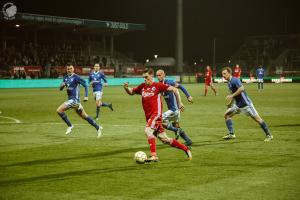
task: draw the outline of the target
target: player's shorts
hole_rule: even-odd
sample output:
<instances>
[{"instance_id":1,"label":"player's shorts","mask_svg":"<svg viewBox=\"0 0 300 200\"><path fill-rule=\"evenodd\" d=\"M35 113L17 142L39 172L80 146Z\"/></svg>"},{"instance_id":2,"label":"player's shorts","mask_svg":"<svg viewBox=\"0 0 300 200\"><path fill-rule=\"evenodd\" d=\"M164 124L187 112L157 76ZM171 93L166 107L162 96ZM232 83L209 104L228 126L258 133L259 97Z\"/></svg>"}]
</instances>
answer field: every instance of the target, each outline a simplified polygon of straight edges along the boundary
<instances>
[{"instance_id":1,"label":"player's shorts","mask_svg":"<svg viewBox=\"0 0 300 200\"><path fill-rule=\"evenodd\" d=\"M208 79L210 80L205 80L205 85L209 86L213 85L212 79Z\"/></svg>"},{"instance_id":2,"label":"player's shorts","mask_svg":"<svg viewBox=\"0 0 300 200\"><path fill-rule=\"evenodd\" d=\"M73 99L71 99L64 102L64 103L67 107L68 109L72 108L77 110L75 111L79 111L83 110L83 107L80 102L77 101Z\"/></svg>"},{"instance_id":3,"label":"player's shorts","mask_svg":"<svg viewBox=\"0 0 300 200\"><path fill-rule=\"evenodd\" d=\"M159 133L165 132L164 131L164 129L162 125L162 117L160 116L155 115L151 115L151 117L147 119L147 122L146 127L151 127L149 128L153 129Z\"/></svg>"},{"instance_id":4,"label":"player's shorts","mask_svg":"<svg viewBox=\"0 0 300 200\"><path fill-rule=\"evenodd\" d=\"M95 99L96 100L101 100L102 98L103 92L101 91L95 91L94 93L93 91L93 95Z\"/></svg>"},{"instance_id":5,"label":"player's shorts","mask_svg":"<svg viewBox=\"0 0 300 200\"><path fill-rule=\"evenodd\" d=\"M175 111L169 110L165 112L162 115L162 117L163 121L170 122L179 122L180 116L180 112L179 110Z\"/></svg>"},{"instance_id":6,"label":"player's shorts","mask_svg":"<svg viewBox=\"0 0 300 200\"><path fill-rule=\"evenodd\" d=\"M234 104L232 107L227 110L227 112L231 112L235 114L239 114L242 113L246 115L247 116L249 116L254 117L258 115L258 113L255 108L253 104L251 104L248 106L242 107L244 108L239 108L238 106Z\"/></svg>"},{"instance_id":7,"label":"player's shorts","mask_svg":"<svg viewBox=\"0 0 300 200\"><path fill-rule=\"evenodd\" d=\"M257 79L258 84L259 83L263 83L265 81L262 79Z\"/></svg>"}]
</instances>

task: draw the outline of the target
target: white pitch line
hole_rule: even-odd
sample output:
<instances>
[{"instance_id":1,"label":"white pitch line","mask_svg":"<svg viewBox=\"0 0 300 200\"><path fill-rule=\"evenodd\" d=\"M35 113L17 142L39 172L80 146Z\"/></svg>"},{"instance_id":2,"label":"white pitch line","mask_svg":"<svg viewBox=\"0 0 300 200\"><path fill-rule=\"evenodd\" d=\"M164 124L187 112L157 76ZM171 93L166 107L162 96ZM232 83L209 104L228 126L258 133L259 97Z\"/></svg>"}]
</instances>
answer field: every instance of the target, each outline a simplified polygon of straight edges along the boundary
<instances>
[{"instance_id":1,"label":"white pitch line","mask_svg":"<svg viewBox=\"0 0 300 200\"><path fill-rule=\"evenodd\" d=\"M15 118L11 117L4 116L0 116L2 118L13 120L15 123L21 123L21 121ZM3 122L2 121L2 123L3 123Z\"/></svg>"}]
</instances>

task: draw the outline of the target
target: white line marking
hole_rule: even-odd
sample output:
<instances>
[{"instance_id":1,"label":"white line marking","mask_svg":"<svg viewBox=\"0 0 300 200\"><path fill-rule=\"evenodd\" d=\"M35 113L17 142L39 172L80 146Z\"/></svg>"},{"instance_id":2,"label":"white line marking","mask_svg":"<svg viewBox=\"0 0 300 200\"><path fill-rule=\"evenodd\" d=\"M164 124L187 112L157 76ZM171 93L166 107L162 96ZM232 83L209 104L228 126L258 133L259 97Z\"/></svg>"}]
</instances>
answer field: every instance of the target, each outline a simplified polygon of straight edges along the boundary
<instances>
[{"instance_id":1,"label":"white line marking","mask_svg":"<svg viewBox=\"0 0 300 200\"><path fill-rule=\"evenodd\" d=\"M4 116L0 116L2 118L9 119L14 121L14 123L21 123L21 121L15 118L11 117ZM6 123L4 122L0 122L1 123Z\"/></svg>"}]
</instances>

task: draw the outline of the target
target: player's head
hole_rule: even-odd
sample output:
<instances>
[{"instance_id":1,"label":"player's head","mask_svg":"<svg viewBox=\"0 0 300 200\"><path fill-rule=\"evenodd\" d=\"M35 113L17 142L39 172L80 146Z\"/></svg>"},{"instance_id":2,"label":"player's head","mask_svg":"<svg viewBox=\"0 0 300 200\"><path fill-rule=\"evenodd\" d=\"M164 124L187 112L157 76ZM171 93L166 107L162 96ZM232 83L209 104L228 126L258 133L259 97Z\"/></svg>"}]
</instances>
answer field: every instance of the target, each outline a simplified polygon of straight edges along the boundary
<instances>
[{"instance_id":1,"label":"player's head","mask_svg":"<svg viewBox=\"0 0 300 200\"><path fill-rule=\"evenodd\" d=\"M236 67L239 68L239 64L236 64Z\"/></svg>"},{"instance_id":2,"label":"player's head","mask_svg":"<svg viewBox=\"0 0 300 200\"><path fill-rule=\"evenodd\" d=\"M208 64L206 67L207 70L210 70L210 66Z\"/></svg>"},{"instance_id":3,"label":"player's head","mask_svg":"<svg viewBox=\"0 0 300 200\"><path fill-rule=\"evenodd\" d=\"M160 69L156 72L157 80L158 78L159 82L163 82L165 78L165 74L164 70Z\"/></svg>"},{"instance_id":4,"label":"player's head","mask_svg":"<svg viewBox=\"0 0 300 200\"><path fill-rule=\"evenodd\" d=\"M222 70L222 75L224 79L229 80L230 80L232 72L231 68L229 67L224 67Z\"/></svg>"},{"instance_id":5,"label":"player's head","mask_svg":"<svg viewBox=\"0 0 300 200\"><path fill-rule=\"evenodd\" d=\"M153 76L154 72L153 69L149 68L145 68L142 75L143 75L144 81L147 85L151 85L153 81Z\"/></svg>"},{"instance_id":6,"label":"player's head","mask_svg":"<svg viewBox=\"0 0 300 200\"><path fill-rule=\"evenodd\" d=\"M100 66L97 62L94 66L94 69L97 73L100 69Z\"/></svg>"},{"instance_id":7,"label":"player's head","mask_svg":"<svg viewBox=\"0 0 300 200\"><path fill-rule=\"evenodd\" d=\"M67 64L66 66L66 70L68 75L72 75L74 72L74 68L72 64Z\"/></svg>"}]
</instances>

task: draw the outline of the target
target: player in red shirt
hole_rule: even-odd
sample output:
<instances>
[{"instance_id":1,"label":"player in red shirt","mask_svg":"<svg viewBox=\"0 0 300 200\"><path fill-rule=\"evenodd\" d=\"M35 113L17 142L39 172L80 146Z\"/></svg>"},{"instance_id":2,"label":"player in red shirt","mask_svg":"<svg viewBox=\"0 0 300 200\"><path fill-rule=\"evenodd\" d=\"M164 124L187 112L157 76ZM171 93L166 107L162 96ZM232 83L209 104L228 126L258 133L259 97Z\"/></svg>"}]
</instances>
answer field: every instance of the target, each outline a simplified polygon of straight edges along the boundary
<instances>
[{"instance_id":1,"label":"player in red shirt","mask_svg":"<svg viewBox=\"0 0 300 200\"><path fill-rule=\"evenodd\" d=\"M180 96L178 90L174 87L161 83L157 83L153 81L153 77L154 73L152 69L148 69L146 68L143 72L144 83L142 83L138 86L134 88L129 88L128 83L124 83L123 87L124 87L125 91L130 95L138 94L142 96L142 103L146 119L146 126L145 131L150 147L151 157L147 159L147 162L153 162L151 161L157 162L158 158L156 152L156 141L155 137L159 138L163 143L168 144L173 147L179 148L186 152L189 161L192 159L192 155L190 149L186 146L178 141L167 136L162 125L162 110L163 112L162 94L160 93L167 91L173 91L177 99L178 106L182 112L184 107L181 101Z\"/></svg>"},{"instance_id":2,"label":"player in red shirt","mask_svg":"<svg viewBox=\"0 0 300 200\"><path fill-rule=\"evenodd\" d=\"M208 95L207 94L208 86L210 86L216 96L217 94L216 89L214 87L212 77L212 71L209 65L208 67L207 65L204 78L205 80L205 91L204 96Z\"/></svg>"},{"instance_id":3,"label":"player in red shirt","mask_svg":"<svg viewBox=\"0 0 300 200\"><path fill-rule=\"evenodd\" d=\"M234 68L233 73L233 77L235 77L239 79L240 79L240 78L242 71L239 65L237 63L236 66Z\"/></svg>"}]
</instances>

